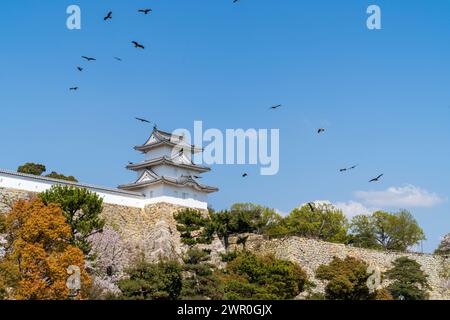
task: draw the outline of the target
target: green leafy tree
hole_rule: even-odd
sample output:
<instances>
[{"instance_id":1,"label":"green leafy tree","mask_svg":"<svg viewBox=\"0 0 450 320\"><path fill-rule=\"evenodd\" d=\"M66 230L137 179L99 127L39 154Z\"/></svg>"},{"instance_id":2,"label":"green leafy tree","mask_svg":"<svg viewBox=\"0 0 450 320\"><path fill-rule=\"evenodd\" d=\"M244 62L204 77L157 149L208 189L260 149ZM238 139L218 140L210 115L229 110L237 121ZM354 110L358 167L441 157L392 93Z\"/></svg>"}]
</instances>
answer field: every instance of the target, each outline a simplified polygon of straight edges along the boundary
<instances>
[{"instance_id":1,"label":"green leafy tree","mask_svg":"<svg viewBox=\"0 0 450 320\"><path fill-rule=\"evenodd\" d=\"M51 178L68 181L73 182L78 182L78 180L73 176L67 176L58 173L54 171L47 175L46 176L46 177Z\"/></svg>"},{"instance_id":2,"label":"green leafy tree","mask_svg":"<svg viewBox=\"0 0 450 320\"><path fill-rule=\"evenodd\" d=\"M293 299L307 288L310 284L306 274L301 267L289 261L277 259L272 256L259 257L249 252L244 252L228 264L225 271L221 277L225 292L225 298L231 300L278 300Z\"/></svg>"},{"instance_id":3,"label":"green leafy tree","mask_svg":"<svg viewBox=\"0 0 450 320\"><path fill-rule=\"evenodd\" d=\"M45 165L33 163L27 163L23 165L18 167L17 172L21 173L34 175L39 176L41 176L47 170ZM52 171L51 173L46 175L46 177L51 178L68 181L74 182L78 182L78 180L73 176L66 176L62 174Z\"/></svg>"},{"instance_id":4,"label":"green leafy tree","mask_svg":"<svg viewBox=\"0 0 450 320\"><path fill-rule=\"evenodd\" d=\"M365 262L352 257L348 257L341 259L336 257L327 265L321 265L316 271L316 278L320 280L328 281L325 290L325 295L328 300L367 300L372 299L372 296L367 285L367 281L371 274L367 272L368 266Z\"/></svg>"},{"instance_id":5,"label":"green leafy tree","mask_svg":"<svg viewBox=\"0 0 450 320\"><path fill-rule=\"evenodd\" d=\"M266 234L270 229L274 227L281 222L282 219L280 215L273 209L251 203L238 203L231 206L230 212L233 216L233 222L234 228L236 233L245 233Z\"/></svg>"},{"instance_id":6,"label":"green leafy tree","mask_svg":"<svg viewBox=\"0 0 450 320\"><path fill-rule=\"evenodd\" d=\"M181 239L183 243L189 246L194 246L198 244L208 244L212 241L214 232L209 216L206 216L199 211L194 209L186 209L181 211L174 215L174 217L177 222L177 229L181 235Z\"/></svg>"},{"instance_id":7,"label":"green leafy tree","mask_svg":"<svg viewBox=\"0 0 450 320\"><path fill-rule=\"evenodd\" d=\"M419 263L407 257L403 257L396 259L393 263L393 267L384 274L392 282L387 288L391 294L395 299L410 300L425 300L429 298L428 292L431 288L428 282L428 276L422 271Z\"/></svg>"},{"instance_id":8,"label":"green leafy tree","mask_svg":"<svg viewBox=\"0 0 450 320\"><path fill-rule=\"evenodd\" d=\"M223 299L223 292L218 278L214 273L214 267L208 262L210 259L210 252L206 250L196 249L189 249L183 260L184 262L183 270L185 275L183 281L183 289L181 295L183 299L196 300L210 299L215 300Z\"/></svg>"},{"instance_id":9,"label":"green leafy tree","mask_svg":"<svg viewBox=\"0 0 450 320\"><path fill-rule=\"evenodd\" d=\"M85 255L89 255L91 249L91 245L88 238L97 233L102 232L105 222L100 216L103 210L103 200L97 194L86 189L78 188L70 186L63 186L55 185L50 189L38 195L46 205L51 203L58 204L61 208L66 219L71 228L73 236L72 244L80 248Z\"/></svg>"},{"instance_id":10,"label":"green leafy tree","mask_svg":"<svg viewBox=\"0 0 450 320\"><path fill-rule=\"evenodd\" d=\"M33 163L27 163L18 167L17 172L21 173L34 175L39 176L43 174L46 170L46 169L45 165Z\"/></svg>"},{"instance_id":11,"label":"green leafy tree","mask_svg":"<svg viewBox=\"0 0 450 320\"><path fill-rule=\"evenodd\" d=\"M372 217L365 215L358 215L353 218L350 226L351 234L352 234L350 242L356 247L376 249L381 249L382 245L377 241L376 232L377 228Z\"/></svg>"},{"instance_id":12,"label":"green leafy tree","mask_svg":"<svg viewBox=\"0 0 450 320\"><path fill-rule=\"evenodd\" d=\"M239 203L232 206L230 210L226 210L218 212L211 212L211 225L210 230L213 230L224 242L225 247L229 248L229 238L232 236L247 233L262 234L267 235L273 233L273 231L282 220L281 216L275 212L275 210L254 204L248 203Z\"/></svg>"},{"instance_id":13,"label":"green leafy tree","mask_svg":"<svg viewBox=\"0 0 450 320\"><path fill-rule=\"evenodd\" d=\"M347 231L348 229L348 223L346 218L342 211L328 204L319 204L311 207L308 205L293 210L283 221L287 234L339 243L346 243L348 239Z\"/></svg>"},{"instance_id":14,"label":"green leafy tree","mask_svg":"<svg viewBox=\"0 0 450 320\"><path fill-rule=\"evenodd\" d=\"M177 300L181 294L183 281L182 272L182 267L179 263L171 261L164 261L154 264L140 260L137 265L127 270L128 278L119 281L118 285L123 294L120 298L127 300Z\"/></svg>"},{"instance_id":15,"label":"green leafy tree","mask_svg":"<svg viewBox=\"0 0 450 320\"><path fill-rule=\"evenodd\" d=\"M357 244L361 246L366 246L369 248L381 248L387 250L405 251L410 247L416 244L420 241L426 239L425 234L409 211L403 210L394 214L378 211L368 217L356 216L352 221L352 232L355 240L357 238Z\"/></svg>"}]
</instances>

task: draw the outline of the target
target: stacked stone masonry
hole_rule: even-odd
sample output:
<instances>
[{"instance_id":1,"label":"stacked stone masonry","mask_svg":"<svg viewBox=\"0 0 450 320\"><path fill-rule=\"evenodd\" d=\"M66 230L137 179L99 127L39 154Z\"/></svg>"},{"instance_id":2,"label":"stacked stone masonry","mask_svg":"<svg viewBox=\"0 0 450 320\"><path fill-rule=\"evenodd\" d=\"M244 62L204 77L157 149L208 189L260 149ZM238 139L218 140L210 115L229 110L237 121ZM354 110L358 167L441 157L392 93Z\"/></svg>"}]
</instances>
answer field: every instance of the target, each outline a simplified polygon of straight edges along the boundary
<instances>
[{"instance_id":1,"label":"stacked stone masonry","mask_svg":"<svg viewBox=\"0 0 450 320\"><path fill-rule=\"evenodd\" d=\"M429 277L429 281L432 288L430 294L432 299L443 299L450 300L450 283L448 277L448 271L450 267L450 260L439 256L424 254L388 252L364 249L314 240L295 237L268 240L261 236L250 235L246 245L247 249L258 254L272 254L279 258L290 260L302 266L317 286L314 291L323 292L325 284L314 277L315 271L321 264L327 264L335 257L345 258L347 256L355 257L365 261L374 269L383 272L390 268L393 261L402 256L407 256L417 261ZM148 205L144 209L105 204L103 214L108 226L116 231L127 246L127 253L128 257L123 260L129 262L140 256L149 261L156 261L162 257L180 259L186 248L182 245L173 214L184 208L175 205L163 203ZM8 212L12 203L19 199L32 199L33 194L16 190L0 189L0 212ZM219 253L225 250L221 242L216 239L211 247L214 262L219 264ZM236 239L231 239L230 249L242 247L235 244Z\"/></svg>"}]
</instances>

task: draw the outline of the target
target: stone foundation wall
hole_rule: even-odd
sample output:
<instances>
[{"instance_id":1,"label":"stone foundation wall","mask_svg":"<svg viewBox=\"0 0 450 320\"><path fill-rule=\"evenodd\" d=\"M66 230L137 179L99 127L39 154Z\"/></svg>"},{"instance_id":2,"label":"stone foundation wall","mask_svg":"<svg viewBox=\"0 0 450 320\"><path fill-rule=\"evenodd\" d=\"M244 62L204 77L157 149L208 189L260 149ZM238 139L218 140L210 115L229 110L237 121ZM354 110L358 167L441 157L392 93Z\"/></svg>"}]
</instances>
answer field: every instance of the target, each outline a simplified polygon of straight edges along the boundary
<instances>
[{"instance_id":1,"label":"stone foundation wall","mask_svg":"<svg viewBox=\"0 0 450 320\"><path fill-rule=\"evenodd\" d=\"M143 209L109 204L104 202L104 208L102 215L106 222L106 226L115 230L120 236L128 256L125 260L129 261L142 255L147 261L156 261L163 257L167 258L180 259L184 249L176 228L176 222L173 214L185 208L176 205L165 203L152 204L147 206ZM35 194L18 190L0 188L0 211L5 213L9 212L13 203L20 199L31 199Z\"/></svg>"},{"instance_id":2,"label":"stone foundation wall","mask_svg":"<svg viewBox=\"0 0 450 320\"><path fill-rule=\"evenodd\" d=\"M407 256L417 261L429 277L429 282L432 288L431 299L445 299L450 300L450 283L448 277L450 266L450 260L435 255L389 252L363 249L308 239L293 237L268 240L260 236L250 235L246 245L247 249L258 254L272 254L279 258L290 260L302 266L316 284L315 292L323 292L325 284L314 277L316 269L323 264L327 264L335 257L345 258L347 256L355 257L365 261L375 270L383 272L390 268L392 261L403 256ZM122 270L135 258L142 256L149 261L156 261L161 257L180 259L186 248L182 245L173 214L184 208L172 204L162 203L151 205L143 209L107 204L105 202L102 214L106 221L108 228L112 229L120 236L120 245L114 244L121 248L125 256L120 259L120 264L117 269ZM12 203L19 199L30 199L34 194L15 190L0 189L0 212L8 212ZM222 243L217 238L209 248L212 250L213 263L224 267L220 262L220 253L225 251ZM242 247L236 245L236 239L230 239L231 249ZM108 243L109 239L105 238L99 241L105 243L107 247L112 247ZM109 262L105 259L107 265L114 262Z\"/></svg>"},{"instance_id":3,"label":"stone foundation wall","mask_svg":"<svg viewBox=\"0 0 450 320\"><path fill-rule=\"evenodd\" d=\"M337 244L314 240L295 237L290 237L282 239L276 239L266 240L261 236L251 235L248 240L246 245L247 249L258 254L272 254L278 258L292 261L302 266L316 285L315 291L320 292L324 292L325 283L319 280L314 277L316 269L323 264L328 264L335 257L343 258L350 256L366 261L372 269L382 273L390 268L393 261L400 257L406 256L417 261L422 266L422 270L429 276L428 280L432 288L430 295L431 299L442 300L450 300L450 284L448 272L450 265L450 259L428 254L389 252L358 248ZM243 248L236 245L236 239L231 239L231 249L236 248Z\"/></svg>"}]
</instances>

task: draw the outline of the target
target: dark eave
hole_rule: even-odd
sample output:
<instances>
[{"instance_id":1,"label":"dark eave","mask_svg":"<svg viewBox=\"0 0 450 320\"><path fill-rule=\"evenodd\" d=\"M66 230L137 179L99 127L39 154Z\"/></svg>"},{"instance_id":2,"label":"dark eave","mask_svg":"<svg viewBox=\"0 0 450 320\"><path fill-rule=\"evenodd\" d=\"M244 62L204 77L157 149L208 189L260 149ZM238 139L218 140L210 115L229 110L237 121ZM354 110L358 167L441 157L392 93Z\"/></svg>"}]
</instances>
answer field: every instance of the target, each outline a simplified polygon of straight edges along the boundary
<instances>
[{"instance_id":1,"label":"dark eave","mask_svg":"<svg viewBox=\"0 0 450 320\"><path fill-rule=\"evenodd\" d=\"M208 167L201 166L193 164L179 163L176 162L169 158L165 157L161 157L159 158L158 158L142 162L141 163L128 165L126 168L130 170L136 171L139 170L144 169L155 166L162 165L168 165L176 167L181 168L192 170L201 173L205 172L209 172L211 169Z\"/></svg>"},{"instance_id":2,"label":"dark eave","mask_svg":"<svg viewBox=\"0 0 450 320\"><path fill-rule=\"evenodd\" d=\"M199 191L208 192L206 193L211 193L219 191L219 189L214 187L203 185L190 178L178 180L173 178L163 176L159 178L151 181L147 181L139 183L134 183L120 186L117 188L130 191L134 190L138 190L150 186L160 184L165 184L177 187L191 187Z\"/></svg>"},{"instance_id":3,"label":"dark eave","mask_svg":"<svg viewBox=\"0 0 450 320\"><path fill-rule=\"evenodd\" d=\"M146 153L147 152L153 149L160 148L158 147L164 146L168 146L173 148L177 147L182 148L185 150L190 150L194 153L198 153L203 152L203 149L195 146L193 145L176 143L169 140L162 140L160 141L145 145L135 146L134 149L138 151Z\"/></svg>"}]
</instances>

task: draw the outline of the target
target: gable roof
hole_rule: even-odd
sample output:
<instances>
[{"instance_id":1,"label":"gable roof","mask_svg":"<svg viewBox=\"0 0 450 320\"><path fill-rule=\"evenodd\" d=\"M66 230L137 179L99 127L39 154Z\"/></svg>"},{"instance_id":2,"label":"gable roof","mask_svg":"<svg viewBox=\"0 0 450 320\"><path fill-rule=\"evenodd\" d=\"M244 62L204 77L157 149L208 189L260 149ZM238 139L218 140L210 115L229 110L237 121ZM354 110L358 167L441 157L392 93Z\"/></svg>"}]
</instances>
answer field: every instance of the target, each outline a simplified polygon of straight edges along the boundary
<instances>
[{"instance_id":1,"label":"gable roof","mask_svg":"<svg viewBox=\"0 0 450 320\"><path fill-rule=\"evenodd\" d=\"M184 137L180 135L177 135L170 133L154 128L153 132L144 144L139 146L135 146L134 149L145 153L153 149L166 145L172 147L179 146L185 149L189 149L195 153L202 152L203 149L187 143L183 141Z\"/></svg>"}]
</instances>

